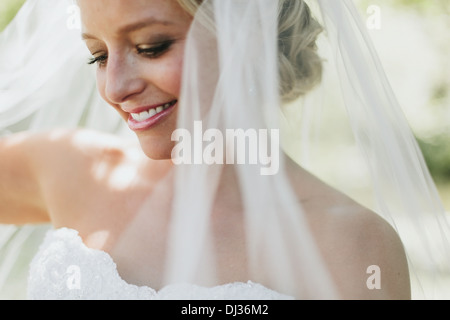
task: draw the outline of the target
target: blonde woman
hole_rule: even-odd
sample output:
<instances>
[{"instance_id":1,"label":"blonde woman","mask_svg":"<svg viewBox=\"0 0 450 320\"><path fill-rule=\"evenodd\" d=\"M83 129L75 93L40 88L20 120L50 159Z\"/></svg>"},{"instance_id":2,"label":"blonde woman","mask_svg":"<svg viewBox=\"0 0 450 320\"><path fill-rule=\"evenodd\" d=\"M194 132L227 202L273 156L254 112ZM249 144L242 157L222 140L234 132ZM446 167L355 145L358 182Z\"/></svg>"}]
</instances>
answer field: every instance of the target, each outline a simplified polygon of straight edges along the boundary
<instances>
[{"instance_id":1,"label":"blonde woman","mask_svg":"<svg viewBox=\"0 0 450 320\"><path fill-rule=\"evenodd\" d=\"M48 224L52 226L31 265L28 292L30 299L237 299L411 299L411 288L408 263L402 240L392 226L382 217L326 183L300 166L282 150L275 159L277 147L277 116L281 106L302 99L321 82L324 63L318 52L316 40L324 30L304 1L220 1L154 0L144 1L78 0L82 24L81 38L92 56L88 62L96 71L97 89L102 98L122 119L137 139L136 143L117 135L94 130L61 128L13 134L0 139L0 223L13 225ZM242 133L244 129L248 149L239 149L230 157L226 132ZM271 175L262 175L257 163L251 161L253 154L261 161L264 149L270 161L279 161L279 170ZM186 160L192 154L192 161L173 161L177 155ZM192 148L185 148L189 137ZM235 161L246 150L249 154ZM325 1L322 6L333 6Z\"/></svg>"}]
</instances>

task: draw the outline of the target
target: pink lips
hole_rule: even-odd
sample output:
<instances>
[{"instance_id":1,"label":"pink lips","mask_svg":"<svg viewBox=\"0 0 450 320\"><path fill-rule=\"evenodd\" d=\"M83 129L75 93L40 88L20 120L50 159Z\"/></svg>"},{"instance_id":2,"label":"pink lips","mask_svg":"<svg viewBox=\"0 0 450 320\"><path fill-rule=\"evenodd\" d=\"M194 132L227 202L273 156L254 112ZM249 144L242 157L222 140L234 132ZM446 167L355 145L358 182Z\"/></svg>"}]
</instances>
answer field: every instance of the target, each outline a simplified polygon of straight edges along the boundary
<instances>
[{"instance_id":1,"label":"pink lips","mask_svg":"<svg viewBox=\"0 0 450 320\"><path fill-rule=\"evenodd\" d=\"M170 102L171 106L166 109L145 120L141 121L134 119L130 113L128 121L128 125L131 130L136 131L140 131L147 130L155 126L161 122L171 114L174 108L177 104L177 100ZM137 109L138 110L132 113L138 113L150 110L155 109L164 105L165 104L157 106Z\"/></svg>"}]
</instances>

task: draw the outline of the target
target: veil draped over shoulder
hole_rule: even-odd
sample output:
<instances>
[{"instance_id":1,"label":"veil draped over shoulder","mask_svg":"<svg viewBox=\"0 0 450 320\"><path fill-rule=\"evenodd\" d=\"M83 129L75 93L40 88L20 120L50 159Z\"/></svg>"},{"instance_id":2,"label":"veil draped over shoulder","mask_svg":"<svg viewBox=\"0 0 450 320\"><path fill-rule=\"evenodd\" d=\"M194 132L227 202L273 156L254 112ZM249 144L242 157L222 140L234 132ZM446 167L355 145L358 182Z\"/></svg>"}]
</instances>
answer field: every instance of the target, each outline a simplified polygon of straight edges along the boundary
<instances>
[{"instance_id":1,"label":"veil draped over shoulder","mask_svg":"<svg viewBox=\"0 0 450 320\"><path fill-rule=\"evenodd\" d=\"M433 298L434 285L439 285L441 275L449 271L450 257L448 219L415 139L391 88L357 9L350 0L277 1L269 0L206 0L198 8L186 42L178 127L172 138L178 142L173 152L174 170L161 184L126 228L115 249L116 255L127 259L127 252L140 252L138 275L144 277L151 263L144 253L152 238L145 235L149 224L149 213L163 208L160 195L170 190L172 195L165 284L183 282L212 285L222 269L215 257L217 227L213 205L223 200L223 187L231 188L239 202L229 210L243 213L236 220L245 239L244 243L250 278L263 279L274 289L285 294L314 299L339 298L338 294L309 227L304 209L290 180L291 160L383 217L396 229L405 245L413 281L413 297ZM89 53L81 41L76 5L70 0L28 0L14 20L0 36L0 132L5 135L24 130L40 130L55 127L86 127L129 137L122 121L98 95L93 70L86 63ZM20 295L26 276L26 266L44 232L50 226L5 226L0 229L0 298ZM295 6L299 16L289 18L299 22L305 10L309 10L323 28L322 32L312 33L317 39L317 48L307 47L310 42L279 21L281 4ZM320 77L314 74L313 68L301 65L314 49L323 62ZM295 63L284 61L291 55L301 56ZM298 37L298 47L291 48L291 39ZM346 210L337 204L329 210ZM429 286L429 274L435 277ZM298 79L298 69L304 74Z\"/></svg>"}]
</instances>

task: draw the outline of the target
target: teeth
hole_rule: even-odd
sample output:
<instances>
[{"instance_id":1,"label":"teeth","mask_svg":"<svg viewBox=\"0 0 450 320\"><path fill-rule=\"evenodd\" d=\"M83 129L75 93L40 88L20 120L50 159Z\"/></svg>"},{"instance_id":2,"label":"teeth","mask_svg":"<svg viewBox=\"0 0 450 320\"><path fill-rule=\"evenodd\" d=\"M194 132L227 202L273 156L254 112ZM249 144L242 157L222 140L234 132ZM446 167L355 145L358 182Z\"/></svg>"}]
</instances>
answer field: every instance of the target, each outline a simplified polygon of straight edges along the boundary
<instances>
[{"instance_id":1,"label":"teeth","mask_svg":"<svg viewBox=\"0 0 450 320\"><path fill-rule=\"evenodd\" d=\"M160 106L155 109L153 109L139 113L131 113L131 117L136 121L141 122L149 119L157 114L158 114L167 109L173 105L173 103L167 103L166 105Z\"/></svg>"}]
</instances>

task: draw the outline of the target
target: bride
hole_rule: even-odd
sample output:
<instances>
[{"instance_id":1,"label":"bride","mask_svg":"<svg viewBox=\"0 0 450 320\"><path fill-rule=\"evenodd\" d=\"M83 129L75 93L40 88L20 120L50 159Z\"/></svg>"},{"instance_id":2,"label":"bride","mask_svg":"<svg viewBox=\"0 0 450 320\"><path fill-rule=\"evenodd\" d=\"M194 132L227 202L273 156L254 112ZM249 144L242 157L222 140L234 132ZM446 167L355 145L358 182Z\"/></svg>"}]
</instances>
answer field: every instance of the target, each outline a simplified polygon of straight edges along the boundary
<instances>
[{"instance_id":1,"label":"bride","mask_svg":"<svg viewBox=\"0 0 450 320\"><path fill-rule=\"evenodd\" d=\"M410 259L401 233L389 219L401 211L420 225L420 214L439 203L408 129L396 116L382 114L392 106L389 94L378 96L379 84L364 83L353 72L364 72L354 57L358 52L340 51L339 58L355 64L346 65L344 91L350 92L349 82L357 86L347 102L354 102L349 117L358 141L369 155L368 165L374 176L374 193L380 203L377 209L361 204L341 190L332 187L300 163L285 145L289 143L307 147L283 129L292 125L283 113L295 104L307 111L308 100L319 86L328 70L319 50L324 27L332 40L334 30L350 37L357 28L334 18L347 15L355 19L350 2L316 1L309 6L302 0L234 1L159 0L143 1L78 0L75 7L80 9L83 42L92 57L86 62L96 70L96 87L102 99L109 105L97 110L90 123L99 127L110 121L108 107L116 112L134 135L64 125L67 113L44 112L35 106L22 106L24 118L32 115L38 130L19 130L0 139L0 223L19 226L47 224L51 226L31 263L28 280L28 299L411 299ZM86 87L94 87L86 73L78 81L80 90L70 82L82 68L64 55L84 55L77 46L75 51L53 52L52 60L64 59L54 75L51 90L58 90L58 81L70 83L66 99L91 96ZM428 204L421 199L400 199L403 195L416 196L424 190L429 193ZM262 169L278 162L279 170L264 175ZM387 181L415 184L411 187L399 188ZM21 111L5 108L1 118ZM29 0L27 9L39 10L39 5ZM38 102L52 103L50 97L43 98L44 87ZM80 111L80 124L91 111ZM69 8L68 2L54 7ZM380 138L381 127L386 136ZM54 29L55 33L70 33Z\"/></svg>"}]
</instances>

